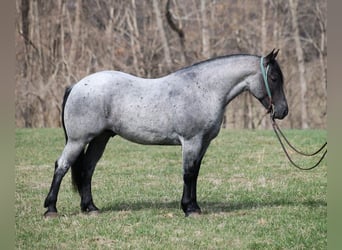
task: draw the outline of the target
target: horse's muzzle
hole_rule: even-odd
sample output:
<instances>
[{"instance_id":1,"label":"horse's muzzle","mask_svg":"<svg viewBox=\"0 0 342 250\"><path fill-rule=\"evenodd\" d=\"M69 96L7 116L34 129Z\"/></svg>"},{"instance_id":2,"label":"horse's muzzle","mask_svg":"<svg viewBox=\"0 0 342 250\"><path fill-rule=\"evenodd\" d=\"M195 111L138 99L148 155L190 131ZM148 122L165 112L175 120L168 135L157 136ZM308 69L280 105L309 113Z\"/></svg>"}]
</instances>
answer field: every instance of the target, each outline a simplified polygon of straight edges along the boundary
<instances>
[{"instance_id":1,"label":"horse's muzzle","mask_svg":"<svg viewBox=\"0 0 342 250\"><path fill-rule=\"evenodd\" d=\"M273 110L270 111L272 119L282 119L286 117L288 113L288 106L286 105L282 105L278 106L273 106Z\"/></svg>"}]
</instances>

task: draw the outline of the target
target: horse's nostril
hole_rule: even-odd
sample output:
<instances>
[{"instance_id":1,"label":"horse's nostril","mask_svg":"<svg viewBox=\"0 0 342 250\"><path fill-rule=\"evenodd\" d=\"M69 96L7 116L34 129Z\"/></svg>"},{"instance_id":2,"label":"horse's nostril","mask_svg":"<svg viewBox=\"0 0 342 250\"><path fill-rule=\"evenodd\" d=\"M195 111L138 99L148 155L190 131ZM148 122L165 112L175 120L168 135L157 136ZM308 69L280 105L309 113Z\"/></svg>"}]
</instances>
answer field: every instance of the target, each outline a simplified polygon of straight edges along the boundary
<instances>
[{"instance_id":1,"label":"horse's nostril","mask_svg":"<svg viewBox=\"0 0 342 250\"><path fill-rule=\"evenodd\" d=\"M275 110L274 118L281 119L285 118L287 116L288 112L288 108L287 107L285 108L280 108Z\"/></svg>"}]
</instances>

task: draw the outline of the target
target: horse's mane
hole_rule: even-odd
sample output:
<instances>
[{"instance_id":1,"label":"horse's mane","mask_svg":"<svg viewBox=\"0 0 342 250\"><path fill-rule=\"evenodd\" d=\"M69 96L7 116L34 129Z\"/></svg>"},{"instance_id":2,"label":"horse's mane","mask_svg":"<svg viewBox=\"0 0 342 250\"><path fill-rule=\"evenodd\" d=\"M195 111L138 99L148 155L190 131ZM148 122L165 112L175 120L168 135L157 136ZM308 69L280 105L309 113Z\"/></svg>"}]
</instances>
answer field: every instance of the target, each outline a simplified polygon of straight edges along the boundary
<instances>
[{"instance_id":1,"label":"horse's mane","mask_svg":"<svg viewBox=\"0 0 342 250\"><path fill-rule=\"evenodd\" d=\"M260 56L249 54L231 54L229 55L224 55L215 57L202 61L200 61L188 66L186 66L175 71L175 73L180 72L182 72L194 67L200 66L209 63L220 60L228 59L236 57L251 56L260 57Z\"/></svg>"}]
</instances>

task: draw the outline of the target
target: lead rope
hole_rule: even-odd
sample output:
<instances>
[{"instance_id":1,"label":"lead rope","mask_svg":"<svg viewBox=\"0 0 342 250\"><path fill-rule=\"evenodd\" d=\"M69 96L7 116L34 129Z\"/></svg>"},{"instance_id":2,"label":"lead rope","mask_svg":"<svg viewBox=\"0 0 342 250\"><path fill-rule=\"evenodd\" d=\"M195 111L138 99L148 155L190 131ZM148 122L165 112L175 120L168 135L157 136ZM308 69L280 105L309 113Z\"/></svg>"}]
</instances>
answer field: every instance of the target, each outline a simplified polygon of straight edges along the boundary
<instances>
[{"instance_id":1,"label":"lead rope","mask_svg":"<svg viewBox=\"0 0 342 250\"><path fill-rule=\"evenodd\" d=\"M308 157L317 155L320 152L326 147L327 143L326 141L323 145L322 145L320 149L313 153L305 153L301 152L294 147L288 140L280 129L275 120L271 118L272 126L275 133L285 154L290 162L291 162L293 166L301 170L310 170L316 168L321 162L325 156L327 152L327 149L326 149L317 163L312 166L308 168L305 168L301 167L294 162L287 151L285 146L280 136L281 135L289 147L299 154L304 156L308 156Z\"/></svg>"},{"instance_id":2,"label":"lead rope","mask_svg":"<svg viewBox=\"0 0 342 250\"><path fill-rule=\"evenodd\" d=\"M327 149L326 149L317 163L312 166L308 168L305 168L301 167L293 161L288 152L281 138L282 137L285 141L288 146L297 153L304 156L308 156L309 157L314 156L321 152L327 145L327 141L316 151L312 153L306 153L302 152L297 149L291 144L283 133L274 119L273 114L274 110L271 93L268 82L267 74L269 69L269 65L267 65L266 71L263 62L263 57L261 57L260 64L260 66L265 86L268 95L270 100L270 106L267 113L270 113L270 117L272 125L272 127L281 146L285 154L292 165L297 168L301 170L310 170L316 168L321 162L324 158L327 153Z\"/></svg>"}]
</instances>

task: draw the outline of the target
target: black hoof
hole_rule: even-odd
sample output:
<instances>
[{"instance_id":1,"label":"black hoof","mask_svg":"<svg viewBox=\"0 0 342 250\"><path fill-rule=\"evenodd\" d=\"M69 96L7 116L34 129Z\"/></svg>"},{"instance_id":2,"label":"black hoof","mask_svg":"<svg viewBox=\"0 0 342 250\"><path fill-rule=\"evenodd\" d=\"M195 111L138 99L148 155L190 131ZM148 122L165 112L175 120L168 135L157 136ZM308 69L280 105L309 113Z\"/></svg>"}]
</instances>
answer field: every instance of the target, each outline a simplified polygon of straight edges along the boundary
<instances>
[{"instance_id":1,"label":"black hoof","mask_svg":"<svg viewBox=\"0 0 342 250\"><path fill-rule=\"evenodd\" d=\"M54 218L58 217L58 213L53 211L46 211L44 214L44 218Z\"/></svg>"},{"instance_id":2,"label":"black hoof","mask_svg":"<svg viewBox=\"0 0 342 250\"><path fill-rule=\"evenodd\" d=\"M47 218L54 218L58 217L58 215L57 211L56 206L50 205L51 206L47 205L47 202L45 202L45 206L47 209L48 210L44 213L44 217Z\"/></svg>"},{"instance_id":3,"label":"black hoof","mask_svg":"<svg viewBox=\"0 0 342 250\"><path fill-rule=\"evenodd\" d=\"M201 210L197 203L198 202L191 202L189 203L181 203L182 210L184 211L186 217L193 215L195 215L193 216L199 215L201 214Z\"/></svg>"},{"instance_id":4,"label":"black hoof","mask_svg":"<svg viewBox=\"0 0 342 250\"><path fill-rule=\"evenodd\" d=\"M92 216L96 216L100 214L100 211L98 210L95 210L87 212L87 215Z\"/></svg>"},{"instance_id":5,"label":"black hoof","mask_svg":"<svg viewBox=\"0 0 342 250\"><path fill-rule=\"evenodd\" d=\"M97 214L95 215L99 214L99 210L94 204L90 204L86 206L81 206L81 210L82 212L90 215L95 214L93 215Z\"/></svg>"},{"instance_id":6,"label":"black hoof","mask_svg":"<svg viewBox=\"0 0 342 250\"><path fill-rule=\"evenodd\" d=\"M195 209L197 210L187 212L185 213L185 217L197 217L201 215L201 213L202 213L200 209Z\"/></svg>"}]
</instances>

